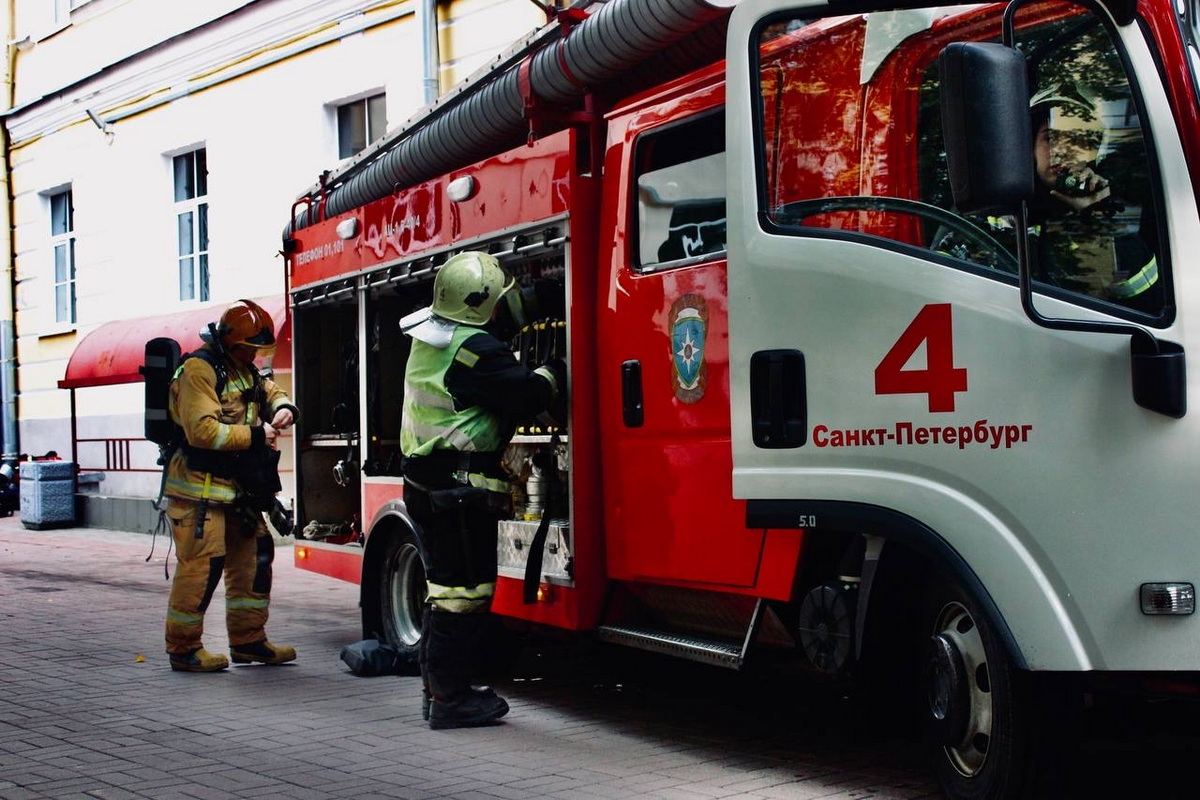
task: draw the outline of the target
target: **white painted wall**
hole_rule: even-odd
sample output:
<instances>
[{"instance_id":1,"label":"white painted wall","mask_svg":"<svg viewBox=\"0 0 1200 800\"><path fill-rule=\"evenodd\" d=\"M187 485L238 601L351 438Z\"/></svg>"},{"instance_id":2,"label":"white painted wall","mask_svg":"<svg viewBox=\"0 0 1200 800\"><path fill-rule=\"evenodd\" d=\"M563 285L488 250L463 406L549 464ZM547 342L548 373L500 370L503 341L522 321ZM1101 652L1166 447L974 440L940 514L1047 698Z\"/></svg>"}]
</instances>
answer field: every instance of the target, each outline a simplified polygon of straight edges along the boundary
<instances>
[{"instance_id":1,"label":"white painted wall","mask_svg":"<svg viewBox=\"0 0 1200 800\"><path fill-rule=\"evenodd\" d=\"M412 3L353 0L205 0L94 0L72 13L69 25L55 27L45 0L16 0L16 40L28 34L35 45L17 55L15 102L8 116L14 207L19 418L22 452L70 454L70 395L57 387L76 343L101 323L195 307L178 299L171 156L201 145L207 148L210 221L210 283L215 317L228 300L283 292L283 260L276 254L293 199L337 163L334 104L373 91L386 90L389 127L400 124L422 105L421 46ZM462 0L442 6L443 88L545 21L528 0ZM74 193L78 320L75 326L55 326L48 192L67 185ZM76 390L76 416L83 439L141 435L142 385ZM158 492L157 476L150 473L111 474L103 491L149 497ZM88 119L87 108L108 123L107 135ZM86 450L79 459L86 468L94 465Z\"/></svg>"}]
</instances>

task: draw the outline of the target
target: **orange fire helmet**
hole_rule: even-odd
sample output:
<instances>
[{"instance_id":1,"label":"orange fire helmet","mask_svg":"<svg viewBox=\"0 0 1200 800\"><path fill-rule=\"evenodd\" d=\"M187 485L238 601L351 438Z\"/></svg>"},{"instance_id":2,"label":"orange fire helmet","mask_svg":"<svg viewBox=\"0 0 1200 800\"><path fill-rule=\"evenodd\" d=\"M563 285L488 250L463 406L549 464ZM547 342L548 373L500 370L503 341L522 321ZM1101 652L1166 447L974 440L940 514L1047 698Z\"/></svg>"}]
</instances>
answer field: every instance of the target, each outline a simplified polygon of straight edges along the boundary
<instances>
[{"instance_id":1,"label":"orange fire helmet","mask_svg":"<svg viewBox=\"0 0 1200 800\"><path fill-rule=\"evenodd\" d=\"M222 314L218 328L221 344L227 351L239 345L255 348L258 355L264 356L273 353L275 345L274 324L268 312L251 300L243 299L233 304Z\"/></svg>"}]
</instances>

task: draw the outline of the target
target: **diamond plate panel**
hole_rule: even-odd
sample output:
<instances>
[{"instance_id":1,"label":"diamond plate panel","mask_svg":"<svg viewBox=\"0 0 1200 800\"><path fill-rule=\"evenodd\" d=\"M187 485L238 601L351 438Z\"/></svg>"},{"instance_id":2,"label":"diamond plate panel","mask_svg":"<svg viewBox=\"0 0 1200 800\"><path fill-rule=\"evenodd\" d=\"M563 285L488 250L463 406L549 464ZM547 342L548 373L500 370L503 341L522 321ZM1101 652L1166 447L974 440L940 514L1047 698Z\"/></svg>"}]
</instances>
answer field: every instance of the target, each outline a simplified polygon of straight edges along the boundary
<instances>
[{"instance_id":1,"label":"diamond plate panel","mask_svg":"<svg viewBox=\"0 0 1200 800\"><path fill-rule=\"evenodd\" d=\"M540 521L502 520L498 527L498 561L499 573L508 577L523 577L531 544L539 525ZM555 520L550 523L545 541L542 568L543 575L559 583L572 583L568 567L570 556L569 522L565 520Z\"/></svg>"}]
</instances>

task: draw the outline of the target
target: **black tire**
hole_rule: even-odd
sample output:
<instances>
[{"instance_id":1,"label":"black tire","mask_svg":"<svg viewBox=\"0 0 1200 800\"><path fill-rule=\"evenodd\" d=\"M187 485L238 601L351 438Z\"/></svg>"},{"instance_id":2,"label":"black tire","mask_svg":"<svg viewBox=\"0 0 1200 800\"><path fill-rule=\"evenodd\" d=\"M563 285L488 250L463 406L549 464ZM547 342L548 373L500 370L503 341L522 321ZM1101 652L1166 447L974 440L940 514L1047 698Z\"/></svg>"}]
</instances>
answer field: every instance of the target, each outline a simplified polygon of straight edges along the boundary
<instances>
[{"instance_id":1,"label":"black tire","mask_svg":"<svg viewBox=\"0 0 1200 800\"><path fill-rule=\"evenodd\" d=\"M976 800L1035 797L1039 781L1049 778L1038 763L1031 687L1029 676L1016 670L1000 638L978 604L953 581L945 581L930 593L923 620L927 639L922 657L925 701L922 705L922 724L933 756L935 772L948 798Z\"/></svg>"},{"instance_id":2,"label":"black tire","mask_svg":"<svg viewBox=\"0 0 1200 800\"><path fill-rule=\"evenodd\" d=\"M379 609L383 635L387 642L399 650L407 663L411 663L414 673L417 669L418 656L427 591L424 563L420 547L414 534L405 528L389 537L382 555L379 577Z\"/></svg>"}]
</instances>

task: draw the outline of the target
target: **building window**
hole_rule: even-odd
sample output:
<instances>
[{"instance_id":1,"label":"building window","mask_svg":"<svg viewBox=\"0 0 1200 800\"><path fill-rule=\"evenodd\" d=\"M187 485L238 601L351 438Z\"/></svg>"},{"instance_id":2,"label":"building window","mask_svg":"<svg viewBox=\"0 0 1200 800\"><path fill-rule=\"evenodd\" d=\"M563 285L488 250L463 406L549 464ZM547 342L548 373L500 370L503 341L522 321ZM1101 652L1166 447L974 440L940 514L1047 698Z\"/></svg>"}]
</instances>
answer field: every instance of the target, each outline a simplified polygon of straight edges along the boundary
<instances>
[{"instance_id":1,"label":"building window","mask_svg":"<svg viewBox=\"0 0 1200 800\"><path fill-rule=\"evenodd\" d=\"M91 2L91 0L52 0L54 15L54 20L56 24L66 25L69 21L71 12Z\"/></svg>"},{"instance_id":2,"label":"building window","mask_svg":"<svg viewBox=\"0 0 1200 800\"><path fill-rule=\"evenodd\" d=\"M337 114L339 158L347 158L360 152L371 142L381 137L386 131L386 114L385 95L381 93L338 106Z\"/></svg>"},{"instance_id":3,"label":"building window","mask_svg":"<svg viewBox=\"0 0 1200 800\"><path fill-rule=\"evenodd\" d=\"M54 257L54 285L55 323L72 324L76 323L75 260L75 236L73 220L73 202L71 190L66 190L50 195L51 239Z\"/></svg>"},{"instance_id":4,"label":"building window","mask_svg":"<svg viewBox=\"0 0 1200 800\"><path fill-rule=\"evenodd\" d=\"M205 148L173 157L175 214L177 223L178 265L180 300L194 300L207 301L209 297L207 170Z\"/></svg>"}]
</instances>

